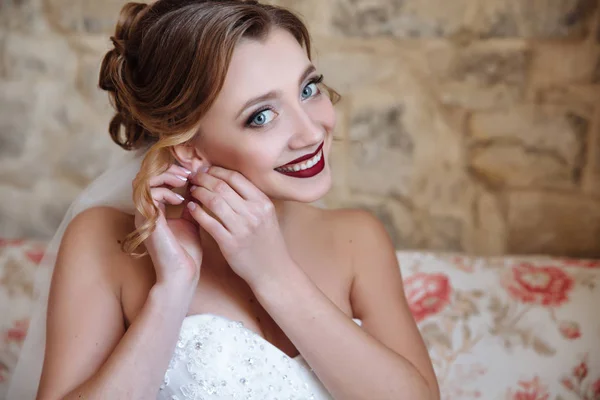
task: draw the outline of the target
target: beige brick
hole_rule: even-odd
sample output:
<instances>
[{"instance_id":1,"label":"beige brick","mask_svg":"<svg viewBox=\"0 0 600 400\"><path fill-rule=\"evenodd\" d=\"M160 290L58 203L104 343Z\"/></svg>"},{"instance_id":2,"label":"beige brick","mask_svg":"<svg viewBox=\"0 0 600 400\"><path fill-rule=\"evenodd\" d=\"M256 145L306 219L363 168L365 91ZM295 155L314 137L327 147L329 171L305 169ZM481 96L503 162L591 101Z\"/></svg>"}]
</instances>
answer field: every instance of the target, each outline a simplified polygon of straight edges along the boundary
<instances>
[{"instance_id":1,"label":"beige brick","mask_svg":"<svg viewBox=\"0 0 600 400\"><path fill-rule=\"evenodd\" d=\"M552 42L546 43L542 42L538 43L533 47L531 67L531 78L530 82L532 86L537 87L576 85L591 84L594 79L595 70L597 62L600 56L600 46L590 41L579 45L569 42Z\"/></svg>"},{"instance_id":2,"label":"beige brick","mask_svg":"<svg viewBox=\"0 0 600 400\"><path fill-rule=\"evenodd\" d=\"M73 33L94 33L111 34L114 32L116 24L121 8L128 1L120 0L107 0L103 1L87 0L79 0L75 1L67 0L47 0L48 16L53 25L57 27L64 32Z\"/></svg>"},{"instance_id":3,"label":"beige brick","mask_svg":"<svg viewBox=\"0 0 600 400\"><path fill-rule=\"evenodd\" d=\"M587 162L583 177L583 188L586 193L597 196L600 196L600 109L597 109L591 126L589 141L589 147L587 152L585 155Z\"/></svg>"},{"instance_id":4,"label":"beige brick","mask_svg":"<svg viewBox=\"0 0 600 400\"><path fill-rule=\"evenodd\" d=\"M533 0L513 2L502 0L455 0L451 1L441 0L336 0L332 25L339 33L350 36L393 36L403 38L417 38L450 37L467 34L475 38L506 37L549 38L580 37L587 33L589 22L597 5L596 0Z\"/></svg>"},{"instance_id":5,"label":"beige brick","mask_svg":"<svg viewBox=\"0 0 600 400\"><path fill-rule=\"evenodd\" d=\"M568 108L556 106L522 106L499 112L475 113L471 120L469 164L476 174L490 183L518 187L533 185L535 187L568 187L579 184L581 178L583 158L587 141L589 125L589 116L577 113Z\"/></svg>"},{"instance_id":6,"label":"beige brick","mask_svg":"<svg viewBox=\"0 0 600 400\"><path fill-rule=\"evenodd\" d=\"M583 197L576 194L568 194L545 192L516 192L509 195L509 215L508 219L509 229L508 252L518 254L538 254L567 255L577 257L592 257L600 254L600 243L597 238L600 230L600 203L596 200Z\"/></svg>"},{"instance_id":7,"label":"beige brick","mask_svg":"<svg viewBox=\"0 0 600 400\"><path fill-rule=\"evenodd\" d=\"M486 255L501 255L505 254L508 235L505 206L500 195L479 188L476 195L473 197L471 221L465 227L465 251L473 254Z\"/></svg>"},{"instance_id":8,"label":"beige brick","mask_svg":"<svg viewBox=\"0 0 600 400\"><path fill-rule=\"evenodd\" d=\"M555 85L537 89L534 94L534 101L538 103L549 104L558 104L572 107L579 104L579 108L585 108L591 105L600 104L600 85L595 84L593 85Z\"/></svg>"},{"instance_id":9,"label":"beige brick","mask_svg":"<svg viewBox=\"0 0 600 400\"><path fill-rule=\"evenodd\" d=\"M65 83L74 82L77 66L77 56L61 35L41 34L24 34L12 32L6 36L4 43L3 62L5 71L4 76L10 80L24 79L33 80L44 78L56 79Z\"/></svg>"},{"instance_id":10,"label":"beige brick","mask_svg":"<svg viewBox=\"0 0 600 400\"><path fill-rule=\"evenodd\" d=\"M0 27L8 29L13 32L40 34L41 33L51 33L52 29L45 17L44 12L44 0L4 0L0 5Z\"/></svg>"},{"instance_id":11,"label":"beige brick","mask_svg":"<svg viewBox=\"0 0 600 400\"><path fill-rule=\"evenodd\" d=\"M423 46L423 51L430 73L436 78L438 95L443 104L474 110L484 110L502 108L506 108L513 104L521 101L524 97L530 62L530 54L529 45L521 40L490 40L465 46L457 46L447 43L443 44L437 43Z\"/></svg>"}]
</instances>

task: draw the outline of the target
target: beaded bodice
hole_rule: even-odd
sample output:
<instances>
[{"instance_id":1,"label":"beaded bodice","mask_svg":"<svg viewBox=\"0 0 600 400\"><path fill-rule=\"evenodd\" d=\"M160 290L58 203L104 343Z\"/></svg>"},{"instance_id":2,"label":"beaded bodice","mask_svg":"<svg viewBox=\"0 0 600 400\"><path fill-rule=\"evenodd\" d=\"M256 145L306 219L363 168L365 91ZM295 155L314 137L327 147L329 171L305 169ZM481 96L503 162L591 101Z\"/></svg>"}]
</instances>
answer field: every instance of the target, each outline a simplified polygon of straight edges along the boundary
<instances>
[{"instance_id":1,"label":"beaded bodice","mask_svg":"<svg viewBox=\"0 0 600 400\"><path fill-rule=\"evenodd\" d=\"M239 322L234 322L222 317L209 314L188 316L183 322L177 344L158 396L158 400L219 400L223 399L242 400L254 399L259 400L328 400L332 399L304 359L300 356L291 359L279 349L263 338L245 327Z\"/></svg>"}]
</instances>

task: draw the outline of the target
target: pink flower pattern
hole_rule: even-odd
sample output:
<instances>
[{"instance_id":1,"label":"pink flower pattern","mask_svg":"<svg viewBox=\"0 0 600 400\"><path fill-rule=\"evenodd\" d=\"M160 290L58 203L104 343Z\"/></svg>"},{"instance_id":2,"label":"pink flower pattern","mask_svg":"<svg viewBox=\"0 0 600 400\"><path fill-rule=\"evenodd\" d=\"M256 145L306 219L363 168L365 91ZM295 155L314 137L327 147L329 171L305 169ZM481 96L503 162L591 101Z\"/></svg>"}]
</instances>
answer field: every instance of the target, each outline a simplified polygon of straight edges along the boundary
<instances>
[{"instance_id":1,"label":"pink flower pattern","mask_svg":"<svg viewBox=\"0 0 600 400\"><path fill-rule=\"evenodd\" d=\"M509 398L512 400L549 400L549 395L546 387L542 385L538 376L537 376L529 381L519 381L518 383L519 389L515 392L509 391Z\"/></svg>"},{"instance_id":2,"label":"pink flower pattern","mask_svg":"<svg viewBox=\"0 0 600 400\"><path fill-rule=\"evenodd\" d=\"M580 325L576 322L572 321L564 321L559 324L559 330L561 334L564 338L572 340L577 339L581 337Z\"/></svg>"},{"instance_id":3,"label":"pink flower pattern","mask_svg":"<svg viewBox=\"0 0 600 400\"><path fill-rule=\"evenodd\" d=\"M523 263L510 268L504 275L502 282L505 288L512 297L524 303L534 304L552 307L553 306L558 306L568 300L568 295L575 284L568 274L559 268L552 266L539 267L528 263Z\"/></svg>"},{"instance_id":4,"label":"pink flower pattern","mask_svg":"<svg viewBox=\"0 0 600 400\"><path fill-rule=\"evenodd\" d=\"M18 320L14 322L13 327L7 330L4 335L4 340L7 342L13 342L22 343L25 339L29 324L29 319L21 319L23 320Z\"/></svg>"},{"instance_id":5,"label":"pink flower pattern","mask_svg":"<svg viewBox=\"0 0 600 400\"><path fill-rule=\"evenodd\" d=\"M428 274L418 273L404 280L406 295L410 309L416 321L420 322L429 316L434 315L449 303L451 288L448 277L442 274Z\"/></svg>"}]
</instances>

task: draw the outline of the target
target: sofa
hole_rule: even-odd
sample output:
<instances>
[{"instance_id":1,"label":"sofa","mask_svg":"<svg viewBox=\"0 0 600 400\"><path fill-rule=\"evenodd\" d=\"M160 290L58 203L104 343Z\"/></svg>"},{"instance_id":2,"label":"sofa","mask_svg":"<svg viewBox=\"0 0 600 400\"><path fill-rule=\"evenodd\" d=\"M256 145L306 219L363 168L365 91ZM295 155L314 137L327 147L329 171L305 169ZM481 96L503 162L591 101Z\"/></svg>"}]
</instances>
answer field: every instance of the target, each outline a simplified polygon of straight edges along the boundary
<instances>
[{"instance_id":1,"label":"sofa","mask_svg":"<svg viewBox=\"0 0 600 400\"><path fill-rule=\"evenodd\" d=\"M571 399L600 400L600 261L549 257L473 257L464 255L401 251L397 253L405 285L406 297L428 347L439 381L443 399L567 400ZM0 400L4 397L26 333L34 295L33 278L44 252L45 243L39 240L0 240Z\"/></svg>"}]
</instances>

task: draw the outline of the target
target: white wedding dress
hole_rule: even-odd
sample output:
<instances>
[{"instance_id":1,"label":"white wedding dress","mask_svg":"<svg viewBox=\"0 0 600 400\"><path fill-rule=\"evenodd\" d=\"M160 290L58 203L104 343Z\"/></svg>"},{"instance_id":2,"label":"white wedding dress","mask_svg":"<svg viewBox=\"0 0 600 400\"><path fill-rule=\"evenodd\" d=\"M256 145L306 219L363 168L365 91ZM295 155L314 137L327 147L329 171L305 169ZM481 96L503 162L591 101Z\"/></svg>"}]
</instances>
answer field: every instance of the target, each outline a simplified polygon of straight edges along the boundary
<instances>
[{"instance_id":1,"label":"white wedding dress","mask_svg":"<svg viewBox=\"0 0 600 400\"><path fill-rule=\"evenodd\" d=\"M157 397L160 400L270 400L307 399L324 400L332 398L301 356L290 358L265 339L240 324L214 315L203 314L186 317L183 321L178 342ZM84 210L96 206L111 206L130 214L134 213L131 184L139 169L145 150L143 149L126 155L87 187L71 205L54 237L51 241L36 276L36 295L38 299L16 369L10 382L6 400L35 400L44 357L46 316L49 288L57 253L63 234L71 219Z\"/></svg>"},{"instance_id":2,"label":"white wedding dress","mask_svg":"<svg viewBox=\"0 0 600 400\"><path fill-rule=\"evenodd\" d=\"M225 399L254 400L324 400L332 398L301 355L291 358L269 342L240 323L219 316L208 314L202 314L185 317L178 341L158 396L158 400L221 400Z\"/></svg>"}]
</instances>

